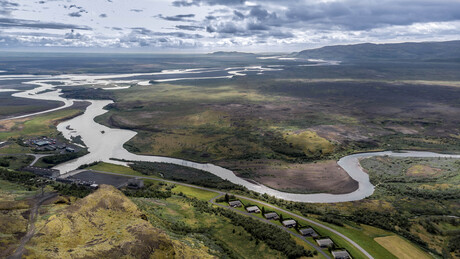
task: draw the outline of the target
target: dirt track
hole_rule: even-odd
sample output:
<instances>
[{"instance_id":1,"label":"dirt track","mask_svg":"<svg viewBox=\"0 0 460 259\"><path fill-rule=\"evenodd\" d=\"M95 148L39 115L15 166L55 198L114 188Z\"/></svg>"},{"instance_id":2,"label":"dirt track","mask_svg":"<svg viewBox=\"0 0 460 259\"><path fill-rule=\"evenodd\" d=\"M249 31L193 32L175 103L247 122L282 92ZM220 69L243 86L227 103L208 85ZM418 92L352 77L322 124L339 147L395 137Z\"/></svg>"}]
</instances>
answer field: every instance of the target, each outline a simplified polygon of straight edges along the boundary
<instances>
[{"instance_id":1,"label":"dirt track","mask_svg":"<svg viewBox=\"0 0 460 259\"><path fill-rule=\"evenodd\" d=\"M55 193L47 193L42 196L39 196L32 201L34 203L30 210L29 222L27 232L24 236L20 241L19 245L11 256L7 257L9 259L17 259L22 258L24 251L25 246L35 234L35 220L36 222L39 207L46 201L55 197L59 194Z\"/></svg>"}]
</instances>

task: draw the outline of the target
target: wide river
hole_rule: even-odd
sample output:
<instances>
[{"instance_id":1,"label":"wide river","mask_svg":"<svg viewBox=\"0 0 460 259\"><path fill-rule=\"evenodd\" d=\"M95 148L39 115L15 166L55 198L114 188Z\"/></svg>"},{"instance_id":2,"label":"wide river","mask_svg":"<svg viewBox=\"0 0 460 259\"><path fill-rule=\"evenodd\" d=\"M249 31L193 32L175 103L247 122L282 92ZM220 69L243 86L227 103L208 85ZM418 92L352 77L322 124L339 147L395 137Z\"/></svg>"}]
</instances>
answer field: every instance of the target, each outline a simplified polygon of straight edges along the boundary
<instances>
[{"instance_id":1,"label":"wide river","mask_svg":"<svg viewBox=\"0 0 460 259\"><path fill-rule=\"evenodd\" d=\"M359 183L359 189L347 194L329 194L325 193L305 194L288 193L276 190L263 185L250 182L235 175L232 171L209 163L205 164L174 158L155 156L138 155L129 152L122 146L138 133L128 130L110 128L95 122L94 118L107 112L104 107L113 102L109 100L85 100L91 103L83 114L70 120L61 123L56 127L69 140L73 137L80 136L88 148L89 154L74 160L59 165L54 168L60 170L62 174L70 172L76 169L81 165L99 161L125 165L125 162L113 160L113 158L134 161L159 162L170 163L203 170L259 193L266 193L275 197L291 201L315 203L328 203L361 200L373 194L374 186L370 183L368 174L361 168L359 160L363 158L378 156L407 157L435 157L460 158L460 155L453 155L411 151L396 153L390 151L382 152L353 154L342 158L337 162L351 177ZM39 86L35 89L12 94L17 97L47 100L63 101L64 105L58 108L34 114L40 114L71 106L75 100L66 99L60 96L59 90L55 90L51 82L60 81L67 85L77 85L89 80L94 84L103 79L106 84L108 79L129 77L129 75L84 76L80 75L76 76L70 75L66 76L54 77L27 82L27 84L34 84ZM236 71L229 71L230 75L244 76L243 72L248 70L240 69ZM259 67L251 67L257 71L267 71ZM178 79L183 77L181 71L177 71ZM16 117L22 118L33 114ZM207 79L200 77L196 79ZM144 82L137 82L144 85Z\"/></svg>"}]
</instances>

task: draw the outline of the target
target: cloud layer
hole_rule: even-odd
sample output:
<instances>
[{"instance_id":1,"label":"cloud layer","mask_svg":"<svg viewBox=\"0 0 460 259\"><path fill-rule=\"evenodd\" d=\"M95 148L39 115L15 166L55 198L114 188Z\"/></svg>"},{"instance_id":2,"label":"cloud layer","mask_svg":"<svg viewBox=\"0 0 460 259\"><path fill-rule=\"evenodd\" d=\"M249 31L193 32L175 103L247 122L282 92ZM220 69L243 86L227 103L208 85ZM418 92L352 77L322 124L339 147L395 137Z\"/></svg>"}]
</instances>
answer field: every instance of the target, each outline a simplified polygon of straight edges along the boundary
<instances>
[{"instance_id":1,"label":"cloud layer","mask_svg":"<svg viewBox=\"0 0 460 259\"><path fill-rule=\"evenodd\" d=\"M0 47L16 48L61 47L131 49L205 51L224 49L232 49L254 51L288 51L336 44L366 42L436 41L460 39L460 0L382 0L378 1L360 0L229 0L137 0L130 1L114 0L99 1L79 0L22 1L16 0L0 0Z\"/></svg>"}]
</instances>

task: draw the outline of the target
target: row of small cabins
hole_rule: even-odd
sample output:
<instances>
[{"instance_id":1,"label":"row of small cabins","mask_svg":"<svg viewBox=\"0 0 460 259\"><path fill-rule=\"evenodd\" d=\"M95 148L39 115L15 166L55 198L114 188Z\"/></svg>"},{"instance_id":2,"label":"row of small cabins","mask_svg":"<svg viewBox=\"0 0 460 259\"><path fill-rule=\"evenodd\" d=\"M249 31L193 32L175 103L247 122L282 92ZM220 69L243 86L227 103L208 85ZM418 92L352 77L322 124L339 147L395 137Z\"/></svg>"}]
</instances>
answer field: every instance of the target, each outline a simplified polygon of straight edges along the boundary
<instances>
[{"instance_id":1,"label":"row of small cabins","mask_svg":"<svg viewBox=\"0 0 460 259\"><path fill-rule=\"evenodd\" d=\"M313 228L309 227L307 228L302 228L298 229L299 233L303 236L311 237L315 239L316 242L320 248L334 248L334 242L329 238L319 238L319 236ZM347 250L335 250L331 252L335 259L350 259L351 257ZM290 219L286 219L281 222L283 226L288 228L292 228L297 226L297 221ZM268 220L278 220L280 219L279 215L275 212L268 212L262 215ZM252 205L254 206L249 206L244 209L249 213L259 213L261 212L258 206ZM239 207L243 207L242 201L237 200L227 202L229 206L235 208Z\"/></svg>"}]
</instances>

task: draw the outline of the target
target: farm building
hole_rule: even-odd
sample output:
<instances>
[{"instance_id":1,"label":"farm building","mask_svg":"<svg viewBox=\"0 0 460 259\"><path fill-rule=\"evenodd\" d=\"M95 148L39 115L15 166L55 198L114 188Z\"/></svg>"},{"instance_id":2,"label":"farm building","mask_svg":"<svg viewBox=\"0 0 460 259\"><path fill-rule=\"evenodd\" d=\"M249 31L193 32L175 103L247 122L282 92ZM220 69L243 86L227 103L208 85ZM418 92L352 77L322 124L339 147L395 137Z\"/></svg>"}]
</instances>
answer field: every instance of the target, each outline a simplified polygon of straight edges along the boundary
<instances>
[{"instance_id":1,"label":"farm building","mask_svg":"<svg viewBox=\"0 0 460 259\"><path fill-rule=\"evenodd\" d=\"M264 217L269 220L278 220L279 218L278 214L275 212L272 212L264 214Z\"/></svg>"},{"instance_id":2,"label":"farm building","mask_svg":"<svg viewBox=\"0 0 460 259\"><path fill-rule=\"evenodd\" d=\"M229 201L229 206L234 208L238 207L242 207L242 203L238 200L234 201Z\"/></svg>"},{"instance_id":3,"label":"farm building","mask_svg":"<svg viewBox=\"0 0 460 259\"><path fill-rule=\"evenodd\" d=\"M40 147L50 145L48 144L52 144L48 141L44 140L40 141L36 141L35 144L36 145Z\"/></svg>"},{"instance_id":4,"label":"farm building","mask_svg":"<svg viewBox=\"0 0 460 259\"><path fill-rule=\"evenodd\" d=\"M350 259L351 257L349 253L345 250L340 250L338 251L333 251L331 252L334 258L335 259Z\"/></svg>"},{"instance_id":5,"label":"farm building","mask_svg":"<svg viewBox=\"0 0 460 259\"><path fill-rule=\"evenodd\" d=\"M38 167L26 166L28 167L24 167L22 170L29 172L31 172L39 176L51 178L56 178L60 176L60 171L55 169L42 168Z\"/></svg>"},{"instance_id":6,"label":"farm building","mask_svg":"<svg viewBox=\"0 0 460 259\"><path fill-rule=\"evenodd\" d=\"M299 231L302 236L305 236L318 237L318 235L313 228L302 228L304 229L300 229Z\"/></svg>"},{"instance_id":7,"label":"farm building","mask_svg":"<svg viewBox=\"0 0 460 259\"><path fill-rule=\"evenodd\" d=\"M294 227L298 224L297 223L295 220L289 219L290 220L286 220L282 221L282 223L284 226L289 228Z\"/></svg>"},{"instance_id":8,"label":"farm building","mask_svg":"<svg viewBox=\"0 0 460 259\"><path fill-rule=\"evenodd\" d=\"M246 211L250 213L258 213L260 212L260 208L259 210L258 206L250 206L246 208Z\"/></svg>"},{"instance_id":9,"label":"farm building","mask_svg":"<svg viewBox=\"0 0 460 259\"><path fill-rule=\"evenodd\" d=\"M334 242L329 238L325 238L323 239L317 239L316 241L318 245L322 248L332 247L334 244Z\"/></svg>"}]
</instances>

